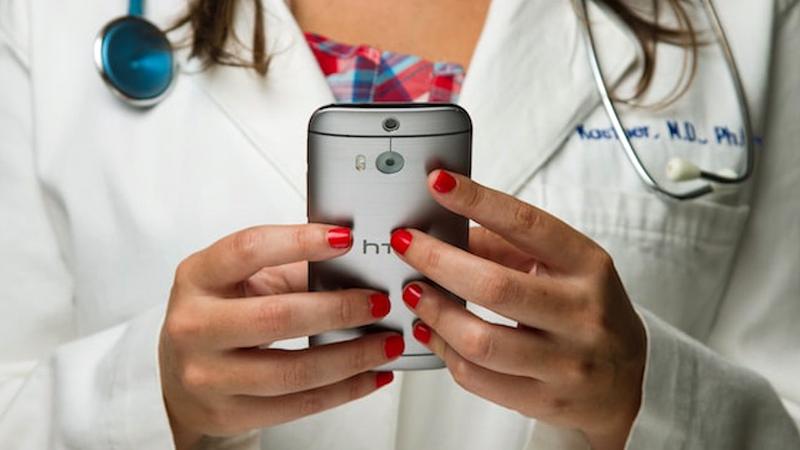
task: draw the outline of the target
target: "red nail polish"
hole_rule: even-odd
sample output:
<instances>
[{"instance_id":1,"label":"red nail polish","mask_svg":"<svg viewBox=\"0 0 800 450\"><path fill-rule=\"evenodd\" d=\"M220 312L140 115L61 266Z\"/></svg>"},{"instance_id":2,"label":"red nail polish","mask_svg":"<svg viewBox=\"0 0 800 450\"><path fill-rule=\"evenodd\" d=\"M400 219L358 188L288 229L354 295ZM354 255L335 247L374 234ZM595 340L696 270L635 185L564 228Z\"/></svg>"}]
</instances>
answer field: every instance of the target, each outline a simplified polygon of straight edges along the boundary
<instances>
[{"instance_id":1,"label":"red nail polish","mask_svg":"<svg viewBox=\"0 0 800 450\"><path fill-rule=\"evenodd\" d=\"M422 293L422 288L417 284L410 284L403 290L402 297L404 301L410 308L415 309L421 297Z\"/></svg>"},{"instance_id":2,"label":"red nail polish","mask_svg":"<svg viewBox=\"0 0 800 450\"><path fill-rule=\"evenodd\" d=\"M372 316L376 318L385 317L389 313L391 306L390 300L388 296L382 293L377 293L370 295L369 300L370 312Z\"/></svg>"},{"instance_id":3,"label":"red nail polish","mask_svg":"<svg viewBox=\"0 0 800 450\"><path fill-rule=\"evenodd\" d=\"M425 344L429 343L431 336L431 329L426 325L422 323L416 323L413 328L413 334L416 339L422 343Z\"/></svg>"},{"instance_id":4,"label":"red nail polish","mask_svg":"<svg viewBox=\"0 0 800 450\"><path fill-rule=\"evenodd\" d=\"M376 375L376 379L375 381L377 389L383 386L392 382L394 378L393 372L378 372Z\"/></svg>"},{"instance_id":5,"label":"red nail polish","mask_svg":"<svg viewBox=\"0 0 800 450\"><path fill-rule=\"evenodd\" d=\"M455 178L444 170L440 170L433 184L433 188L440 193L447 193L451 191L455 188L457 182Z\"/></svg>"},{"instance_id":6,"label":"red nail polish","mask_svg":"<svg viewBox=\"0 0 800 450\"><path fill-rule=\"evenodd\" d=\"M410 245L411 245L412 237L411 233L407 230L403 229L398 229L393 232L391 236L390 242L393 249L398 253L402 255L406 252Z\"/></svg>"},{"instance_id":7,"label":"red nail polish","mask_svg":"<svg viewBox=\"0 0 800 450\"><path fill-rule=\"evenodd\" d=\"M351 244L352 240L351 231L349 228L340 227L328 230L327 237L330 247L337 249L341 249L348 248Z\"/></svg>"},{"instance_id":8,"label":"red nail polish","mask_svg":"<svg viewBox=\"0 0 800 450\"><path fill-rule=\"evenodd\" d=\"M395 335L389 337L385 340L384 347L385 354L386 358L391 359L400 356L403 352L405 347L403 337L401 336Z\"/></svg>"}]
</instances>

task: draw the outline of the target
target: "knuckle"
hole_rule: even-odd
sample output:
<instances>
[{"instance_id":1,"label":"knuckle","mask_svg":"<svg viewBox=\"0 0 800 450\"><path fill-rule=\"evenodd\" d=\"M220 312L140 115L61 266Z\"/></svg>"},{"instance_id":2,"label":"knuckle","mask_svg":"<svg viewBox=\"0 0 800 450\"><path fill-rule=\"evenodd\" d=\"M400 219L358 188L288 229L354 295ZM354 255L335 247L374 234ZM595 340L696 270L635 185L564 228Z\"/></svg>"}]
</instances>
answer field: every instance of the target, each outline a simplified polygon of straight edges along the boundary
<instances>
[{"instance_id":1,"label":"knuckle","mask_svg":"<svg viewBox=\"0 0 800 450\"><path fill-rule=\"evenodd\" d=\"M543 214L525 203L520 202L515 206L514 213L514 222L518 228L522 232L540 227L543 219Z\"/></svg>"},{"instance_id":2,"label":"knuckle","mask_svg":"<svg viewBox=\"0 0 800 450\"><path fill-rule=\"evenodd\" d=\"M301 227L296 227L292 232L291 238L296 250L303 255L309 255L313 248L311 236L307 227Z\"/></svg>"},{"instance_id":3,"label":"knuckle","mask_svg":"<svg viewBox=\"0 0 800 450\"><path fill-rule=\"evenodd\" d=\"M299 412L301 416L307 416L315 414L322 411L325 405L323 399L319 393L315 392L309 392L302 394L299 404Z\"/></svg>"},{"instance_id":4,"label":"knuckle","mask_svg":"<svg viewBox=\"0 0 800 450\"><path fill-rule=\"evenodd\" d=\"M583 316L581 321L583 332L589 342L601 342L607 339L611 331L612 326L610 314L607 308L598 301L592 301L585 306Z\"/></svg>"},{"instance_id":5,"label":"knuckle","mask_svg":"<svg viewBox=\"0 0 800 450\"><path fill-rule=\"evenodd\" d=\"M190 342L195 337L203 332L204 326L201 322L191 315L182 312L177 310L167 316L163 327L166 334L170 341L180 346L185 343Z\"/></svg>"},{"instance_id":6,"label":"knuckle","mask_svg":"<svg viewBox=\"0 0 800 450\"><path fill-rule=\"evenodd\" d=\"M259 327L265 330L271 337L280 337L284 336L291 325L293 318L293 312L290 304L278 301L266 302L257 309L257 313L255 318L258 322Z\"/></svg>"},{"instance_id":7,"label":"knuckle","mask_svg":"<svg viewBox=\"0 0 800 450\"><path fill-rule=\"evenodd\" d=\"M338 319L339 324L349 324L353 323L356 318L356 312L354 306L353 297L345 295L338 298L336 309L337 307L336 316Z\"/></svg>"},{"instance_id":8,"label":"knuckle","mask_svg":"<svg viewBox=\"0 0 800 450\"><path fill-rule=\"evenodd\" d=\"M204 367L196 363L187 363L182 366L180 373L180 379L181 383L188 391L195 392L202 392L209 391L214 384L213 376L212 372L208 370Z\"/></svg>"},{"instance_id":9,"label":"knuckle","mask_svg":"<svg viewBox=\"0 0 800 450\"><path fill-rule=\"evenodd\" d=\"M571 360L571 361L565 371L569 380L573 383L578 384L582 384L587 382L592 379L596 372L597 366L593 359L586 357L581 357Z\"/></svg>"},{"instance_id":10,"label":"knuckle","mask_svg":"<svg viewBox=\"0 0 800 450\"><path fill-rule=\"evenodd\" d=\"M483 363L491 359L494 349L494 338L493 334L488 326L479 326L467 332L463 336L463 356L469 360L479 364Z\"/></svg>"},{"instance_id":11,"label":"knuckle","mask_svg":"<svg viewBox=\"0 0 800 450\"><path fill-rule=\"evenodd\" d=\"M173 285L173 289L176 289L188 283L190 278L191 269L192 263L192 255L179 263L175 271Z\"/></svg>"},{"instance_id":12,"label":"knuckle","mask_svg":"<svg viewBox=\"0 0 800 450\"><path fill-rule=\"evenodd\" d=\"M360 378L350 380L347 389L347 399L351 401L359 398L363 396L365 392L365 387L368 385Z\"/></svg>"},{"instance_id":13,"label":"knuckle","mask_svg":"<svg viewBox=\"0 0 800 450\"><path fill-rule=\"evenodd\" d=\"M441 261L442 255L440 250L435 247L429 248L424 257L424 266L429 270L434 271L438 269L441 265Z\"/></svg>"},{"instance_id":14,"label":"knuckle","mask_svg":"<svg viewBox=\"0 0 800 450\"><path fill-rule=\"evenodd\" d=\"M365 345L356 345L353 349L348 355L349 363L348 367L358 371L368 368L370 365L371 359L368 355L368 351Z\"/></svg>"},{"instance_id":15,"label":"knuckle","mask_svg":"<svg viewBox=\"0 0 800 450\"><path fill-rule=\"evenodd\" d=\"M449 368L453 378L456 383L463 388L471 392L471 386L472 368L469 362L463 359L459 358L449 364Z\"/></svg>"},{"instance_id":16,"label":"knuckle","mask_svg":"<svg viewBox=\"0 0 800 450\"><path fill-rule=\"evenodd\" d=\"M442 309L441 304L437 301L430 301L426 302L420 302L420 306L417 307L422 314L424 311L424 322L431 327L435 329L438 328L442 325Z\"/></svg>"},{"instance_id":17,"label":"knuckle","mask_svg":"<svg viewBox=\"0 0 800 450\"><path fill-rule=\"evenodd\" d=\"M614 262L612 257L604 248L597 246L592 251L591 260L595 268L598 275L603 278L606 278L617 272L616 271Z\"/></svg>"},{"instance_id":18,"label":"knuckle","mask_svg":"<svg viewBox=\"0 0 800 450\"><path fill-rule=\"evenodd\" d=\"M485 191L474 186L472 186L466 193L463 198L463 206L468 210L474 209L478 207L483 203L485 196Z\"/></svg>"},{"instance_id":19,"label":"knuckle","mask_svg":"<svg viewBox=\"0 0 800 450\"><path fill-rule=\"evenodd\" d=\"M507 302L513 298L517 289L515 281L502 269L487 270L480 284L482 291L482 297L485 303L489 306L499 306Z\"/></svg>"},{"instance_id":20,"label":"knuckle","mask_svg":"<svg viewBox=\"0 0 800 450\"><path fill-rule=\"evenodd\" d=\"M540 403L542 410L543 417L549 418L562 417L564 413L569 407L570 403L569 400L559 395L545 395L540 399Z\"/></svg>"},{"instance_id":21,"label":"knuckle","mask_svg":"<svg viewBox=\"0 0 800 450\"><path fill-rule=\"evenodd\" d=\"M254 261L257 256L261 238L260 234L256 228L248 228L232 235L229 241L228 248L236 257L236 258L245 262L246 263Z\"/></svg>"},{"instance_id":22,"label":"knuckle","mask_svg":"<svg viewBox=\"0 0 800 450\"><path fill-rule=\"evenodd\" d=\"M281 375L281 380L283 387L291 391L298 391L305 390L310 383L311 379L311 375L314 371L314 367L310 367L311 364L302 359L288 360L282 368Z\"/></svg>"}]
</instances>

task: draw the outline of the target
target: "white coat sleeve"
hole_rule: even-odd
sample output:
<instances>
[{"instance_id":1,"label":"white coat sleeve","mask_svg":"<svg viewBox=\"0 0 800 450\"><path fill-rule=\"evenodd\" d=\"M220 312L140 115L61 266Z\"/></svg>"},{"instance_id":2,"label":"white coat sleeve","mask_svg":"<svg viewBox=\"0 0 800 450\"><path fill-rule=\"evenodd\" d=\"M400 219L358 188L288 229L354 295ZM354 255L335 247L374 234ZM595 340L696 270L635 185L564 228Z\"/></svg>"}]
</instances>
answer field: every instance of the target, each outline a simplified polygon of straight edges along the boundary
<instances>
[{"instance_id":1,"label":"white coat sleeve","mask_svg":"<svg viewBox=\"0 0 800 450\"><path fill-rule=\"evenodd\" d=\"M157 340L164 308L154 308L128 322L96 334L79 338L75 336L72 282L67 265L63 261L35 169L35 124L33 120L31 70L28 54L28 1L0 0L0 337L0 447L7 449L46 450L60 449L165 449L174 447L162 398L157 366Z\"/></svg>"},{"instance_id":2,"label":"white coat sleeve","mask_svg":"<svg viewBox=\"0 0 800 450\"><path fill-rule=\"evenodd\" d=\"M750 219L744 232L726 293L706 347L686 337L645 311L643 315L648 329L649 346L642 407L629 437L628 449L800 449L800 435L796 424L800 421L800 273L800 135L797 125L800 103L800 1L789 0L782 3L783 11L778 17L765 139L756 174L757 178Z\"/></svg>"}]
</instances>

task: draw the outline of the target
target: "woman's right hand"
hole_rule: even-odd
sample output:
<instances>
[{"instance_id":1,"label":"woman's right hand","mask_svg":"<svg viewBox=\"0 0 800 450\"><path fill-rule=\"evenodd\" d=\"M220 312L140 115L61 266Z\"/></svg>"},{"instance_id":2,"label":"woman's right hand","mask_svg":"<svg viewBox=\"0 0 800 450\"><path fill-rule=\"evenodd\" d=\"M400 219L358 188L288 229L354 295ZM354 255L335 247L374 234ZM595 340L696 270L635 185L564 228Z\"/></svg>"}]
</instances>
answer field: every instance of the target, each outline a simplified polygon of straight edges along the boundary
<instances>
[{"instance_id":1,"label":"woman's right hand","mask_svg":"<svg viewBox=\"0 0 800 450\"><path fill-rule=\"evenodd\" d=\"M232 234L184 260L177 269L160 341L159 357L162 387L177 449L191 448L204 436L226 436L290 421L363 397L392 380L391 372L369 372L373 368L398 357L404 350L402 336L396 333L371 334L350 341L293 351L258 347L280 340L370 324L384 317L391 308L386 294L361 289L308 293L306 285L307 262L333 258L348 252L352 242L350 230L323 225L310 225L254 227Z\"/></svg>"}]
</instances>

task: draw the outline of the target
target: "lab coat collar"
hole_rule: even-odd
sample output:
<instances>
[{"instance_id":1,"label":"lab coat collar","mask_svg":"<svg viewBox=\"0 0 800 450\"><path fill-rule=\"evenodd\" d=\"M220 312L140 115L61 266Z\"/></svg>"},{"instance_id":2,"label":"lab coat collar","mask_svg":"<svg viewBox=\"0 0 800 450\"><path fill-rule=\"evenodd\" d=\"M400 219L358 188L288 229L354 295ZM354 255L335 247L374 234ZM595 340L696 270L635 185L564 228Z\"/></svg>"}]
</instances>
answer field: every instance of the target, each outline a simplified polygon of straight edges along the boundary
<instances>
[{"instance_id":1,"label":"lab coat collar","mask_svg":"<svg viewBox=\"0 0 800 450\"><path fill-rule=\"evenodd\" d=\"M294 190L300 200L305 201L306 141L307 123L313 111L319 107L333 102L334 98L325 78L303 35L286 4L281 0L268 0L264 3L268 53L271 57L269 69L266 76L260 76L253 71L235 67L217 66L190 76L232 123L237 130L245 135L251 146L250 150L258 152ZM240 4L236 26L238 36L247 37L252 35L254 14L250 2Z\"/></svg>"},{"instance_id":2,"label":"lab coat collar","mask_svg":"<svg viewBox=\"0 0 800 450\"><path fill-rule=\"evenodd\" d=\"M478 181L507 192L515 192L528 182L562 145L582 119L600 103L588 63L580 22L569 1L551 2L519 0L495 0L493 4L463 88L461 102L473 118L474 130L473 177ZM595 37L602 49L600 56L608 84L614 86L632 69L637 58L637 45L609 11L595 6L590 1L589 14Z\"/></svg>"},{"instance_id":3,"label":"lab coat collar","mask_svg":"<svg viewBox=\"0 0 800 450\"><path fill-rule=\"evenodd\" d=\"M534 175L560 147L579 121L599 104L583 45L580 23L568 1L544 2L521 0L493 0L462 90L460 102L472 116L474 125L473 175L477 180L512 193ZM261 77L249 70L222 66L191 76L260 154L294 189L301 198L305 199L306 123L316 108L334 101L334 97L289 8L282 0L268 0L265 5L269 48L272 58L267 77ZM614 86L633 66L637 55L635 42L614 20L610 12L590 5L590 15L596 38L603 48L600 56L609 84ZM242 7L237 24L242 36L250 36L253 13Z\"/></svg>"}]
</instances>

